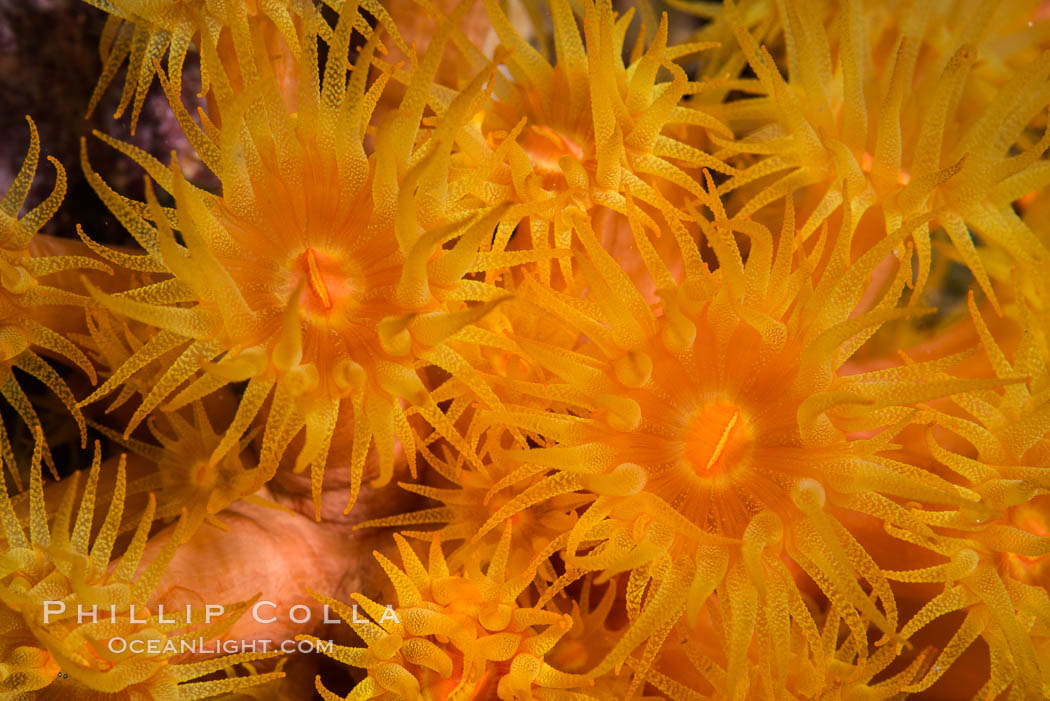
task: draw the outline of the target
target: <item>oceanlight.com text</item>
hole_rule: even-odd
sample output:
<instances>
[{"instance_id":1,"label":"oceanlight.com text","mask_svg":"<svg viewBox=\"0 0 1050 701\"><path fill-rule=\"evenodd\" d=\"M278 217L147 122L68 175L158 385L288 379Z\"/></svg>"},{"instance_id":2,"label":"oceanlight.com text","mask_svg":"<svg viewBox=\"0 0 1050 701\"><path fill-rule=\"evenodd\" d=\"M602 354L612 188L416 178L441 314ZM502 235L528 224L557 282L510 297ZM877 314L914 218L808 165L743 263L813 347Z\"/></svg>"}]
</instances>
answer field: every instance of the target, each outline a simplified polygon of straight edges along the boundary
<instances>
[{"instance_id":1,"label":"oceanlight.com text","mask_svg":"<svg viewBox=\"0 0 1050 701\"><path fill-rule=\"evenodd\" d=\"M149 639L114 637L107 640L107 647L111 653L120 654L127 652L138 654L171 656L181 654L209 655L214 654L232 655L250 653L265 653L275 651L284 654L317 652L331 655L333 648L333 641L311 640L242 640L208 641L203 638L175 640Z\"/></svg>"}]
</instances>

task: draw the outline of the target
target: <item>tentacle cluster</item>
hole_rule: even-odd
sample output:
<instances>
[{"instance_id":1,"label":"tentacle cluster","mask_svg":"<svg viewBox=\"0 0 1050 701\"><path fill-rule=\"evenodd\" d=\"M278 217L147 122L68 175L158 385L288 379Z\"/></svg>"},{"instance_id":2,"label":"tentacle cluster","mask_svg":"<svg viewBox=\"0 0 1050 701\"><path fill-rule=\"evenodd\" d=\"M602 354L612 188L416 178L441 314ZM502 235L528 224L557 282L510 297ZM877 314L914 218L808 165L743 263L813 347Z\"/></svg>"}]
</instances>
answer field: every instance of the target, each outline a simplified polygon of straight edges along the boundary
<instances>
[{"instance_id":1,"label":"tentacle cluster","mask_svg":"<svg viewBox=\"0 0 1050 701\"><path fill-rule=\"evenodd\" d=\"M365 618L356 609L321 596L318 600L330 604L367 644L364 648L333 647L332 657L347 664L368 670L368 676L345 699L366 699L389 693L408 701L427 699L469 699L489 696L505 700L536 698L557 701L579 701L593 697L568 690L592 686L588 677L560 672L543 661L543 657L571 627L571 618L560 613L518 603L520 593L530 584L531 576L508 578L506 570L511 531L507 528L484 573L477 558L461 570L450 570L437 536L431 542L428 563L424 564L402 537L395 536L403 564L401 569L377 552L376 557L396 591L398 606L387 608L359 593L353 596ZM318 676L317 689L329 701L340 698L326 689Z\"/></svg>"},{"instance_id":2,"label":"tentacle cluster","mask_svg":"<svg viewBox=\"0 0 1050 701\"><path fill-rule=\"evenodd\" d=\"M47 284L46 277L66 271L81 269L110 270L104 263L89 257L72 255L50 255L39 249L38 233L57 211L66 193L66 172L56 159L48 157L56 171L56 182L51 194L33 209L19 217L34 178L40 151L39 135L33 120L27 117L30 133L30 144L26 158L0 203L0 394L44 445L44 458L53 472L54 465L39 416L18 382L14 369L24 372L45 384L71 413L80 433L82 445L86 445L87 438L85 420L67 383L37 351L56 356L75 365L95 383L96 371L83 351L62 334L52 329L45 312L49 307L84 307L91 303L90 297ZM7 431L0 422L0 456L19 488L21 484Z\"/></svg>"},{"instance_id":3,"label":"tentacle cluster","mask_svg":"<svg viewBox=\"0 0 1050 701\"><path fill-rule=\"evenodd\" d=\"M182 653L181 642L213 639L225 631L250 604L245 601L214 622L203 624L199 613L151 611L148 604L159 580L186 533L180 525L157 556L139 572L156 505L152 496L124 553L110 566L123 514L126 482L124 460L118 466L114 492L102 524L94 535L95 500L100 472L100 454L97 443L95 457L73 519L81 472L66 479L62 498L49 526L44 499L40 449L35 453L30 472L28 529L22 525L0 475L0 517L6 546L0 560L0 694L10 699L35 698L144 698L204 699L283 676L279 673L194 682L199 678L242 662L274 655L265 653L238 655L184 664L171 663ZM131 651L131 640L151 645L146 654ZM118 637L127 645L112 647L108 642Z\"/></svg>"},{"instance_id":4,"label":"tentacle cluster","mask_svg":"<svg viewBox=\"0 0 1050 701\"><path fill-rule=\"evenodd\" d=\"M1001 392L968 393L954 398L954 406L932 415L930 423L945 434L927 430L925 440L931 456L981 497L980 501L954 512L916 513L938 536L924 545L941 555L936 564L921 569L886 571L886 576L895 581L944 583L944 591L926 603L900 631L905 639L952 612L963 611L967 614L937 658L934 668L907 690L919 692L931 686L979 636L989 647L992 663L990 677L978 695L992 698L1007 691L1015 695L1036 697L1044 691L1050 670L1044 651L1050 630L1050 600L1046 587L1050 555L1050 410L1047 391L1050 386L1050 356L1039 342L1031 313L1022 299L1017 307L1024 328L1011 361L993 337L971 295L970 310L987 359L997 376L1027 375L1028 383L1010 385ZM975 455L953 445L955 436L977 449ZM903 540L913 540L911 534L898 534Z\"/></svg>"},{"instance_id":5,"label":"tentacle cluster","mask_svg":"<svg viewBox=\"0 0 1050 701\"><path fill-rule=\"evenodd\" d=\"M750 215L786 195L801 196L807 201L801 233L809 238L844 201L839 179L846 178L852 198L876 204L885 222L876 231L890 232L911 218L934 211L931 223L912 232L918 262L917 290L924 289L931 262L930 229L942 230L994 304L996 298L973 237L1008 254L1017 265L1045 266L1050 253L1010 206L1012 202L1045 186L1048 172L1042 157L1050 143L1044 132L1050 55L1039 48L1046 42L1032 26L1037 9L1027 2L987 4L961 18L952 13L947 29L936 3L921 3L882 12L856 1L838 4L826 22L815 3L785 5L778 10L786 50L787 80L771 56L744 27L745 20L730 1L726 13L756 78L748 89L762 96L728 103L717 113L730 124L762 124L736 141L713 137L726 152L755 155L756 162L719 186L720 193L734 193L740 216ZM996 70L997 42L1010 47L1007 60L1018 63L1014 71ZM988 54L994 65L977 66Z\"/></svg>"},{"instance_id":6,"label":"tentacle cluster","mask_svg":"<svg viewBox=\"0 0 1050 701\"><path fill-rule=\"evenodd\" d=\"M488 556L499 543L503 525L514 526L516 547L510 553L510 567L517 572L531 567L538 568L537 575L546 581L552 581L558 576L546 559L563 546L577 519L577 510L594 500L595 496L583 493L565 493L522 510L508 503L515 497L509 486L523 491L542 480L542 475L536 474L524 480L511 461L486 461L478 469L467 469L463 457L457 454L451 459L440 457L425 447L420 450L428 465L440 474L448 487L408 482L399 483L403 489L441 503L441 505L358 523L356 529L397 527L401 535L429 541L436 535L444 543L462 541L464 545L453 552L450 559L458 564L471 557ZM478 440L485 441L498 436L486 431ZM459 415L453 406L448 413L453 418ZM475 436L468 430L466 438L473 443Z\"/></svg>"},{"instance_id":7,"label":"tentacle cluster","mask_svg":"<svg viewBox=\"0 0 1050 701\"><path fill-rule=\"evenodd\" d=\"M159 75L159 61L168 53L168 73L172 78L176 95L181 93L183 67L194 46L200 62L201 96L209 92L212 75L223 70L224 51L232 53L231 46L223 45L223 31L246 32L250 25L266 32L270 46L281 44L281 50L294 58L300 54L300 26L314 6L303 0L276 0L246 3L230 3L211 0L84 0L109 14L99 47L103 68L87 109L90 115L123 65L127 64L125 80L115 116L119 117L132 105L131 128L133 133L155 75ZM394 26L383 6L374 0L364 0L361 4L390 27ZM326 41L331 37L331 27L321 24L318 30ZM357 25L359 29L370 32L369 25L362 20ZM327 4L338 8L342 3L329 0Z\"/></svg>"},{"instance_id":8,"label":"tentacle cluster","mask_svg":"<svg viewBox=\"0 0 1050 701\"><path fill-rule=\"evenodd\" d=\"M496 251L506 247L540 250L571 248L574 221L564 215L567 205L625 215L630 197L655 211L682 206L684 199L703 197L695 175L702 166L730 176L737 171L696 145L696 139L706 140L708 131L730 137L729 129L702 109L685 104L682 97L703 92L711 86L691 81L677 61L716 46L709 42L669 45L667 17L662 19L648 42L643 31L630 50L624 43L634 10L617 17L608 2L584 2L581 35L568 0L552 0L548 4L554 26L554 56L544 56L515 28L498 2L486 0L485 7L500 44L505 71L493 71L490 80L491 99L460 137L462 155L468 165L467 175L452 182L493 203L512 202L524 207L529 219L519 225L516 219L502 222L492 246ZM572 281L572 262L562 257L557 260L564 282ZM536 273L549 282L550 266L540 264ZM516 224L521 231L514 242L509 241Z\"/></svg>"}]
</instances>

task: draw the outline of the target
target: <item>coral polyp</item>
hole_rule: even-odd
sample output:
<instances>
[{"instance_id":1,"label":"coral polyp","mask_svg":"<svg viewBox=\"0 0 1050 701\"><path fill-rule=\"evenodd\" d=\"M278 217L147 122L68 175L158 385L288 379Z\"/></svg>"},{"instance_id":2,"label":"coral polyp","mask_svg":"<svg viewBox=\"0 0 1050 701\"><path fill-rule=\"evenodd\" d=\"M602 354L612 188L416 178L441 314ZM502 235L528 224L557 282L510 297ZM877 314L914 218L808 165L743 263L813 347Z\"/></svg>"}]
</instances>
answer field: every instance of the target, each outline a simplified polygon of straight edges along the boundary
<instances>
[{"instance_id":1,"label":"coral polyp","mask_svg":"<svg viewBox=\"0 0 1050 701\"><path fill-rule=\"evenodd\" d=\"M757 112L764 113L762 127L733 142L714 137L725 150L757 155L757 162L719 186L722 193L738 190L739 215L751 215L781 197L796 194L806 201L802 231L808 238L844 201L838 180L847 178L855 205L877 206L886 222L879 232L891 231L907 220L933 211L932 226L943 230L994 304L995 294L972 237L1012 254L1016 264L1038 266L1050 253L1010 207L1011 203L1042 187L1046 177L1040 161L1049 143L1041 134L1046 102L1042 87L1050 67L1048 56L1039 50L1039 33L1018 32L1009 44L1023 59L1010 57L1021 65L1004 76L989 67L976 67L982 55L973 42L994 43L992 31L1007 31L1035 13L1027 3L984 7L970 25L941 33L936 10L929 4L907 6L889 15L855 3L833 8L830 28L807 37L805 27L824 23L814 6L785 7L780 13L789 76L786 81L768 52L743 28L740 13L727 3L727 14L756 77L761 96L725 106L724 120L753 125ZM930 226L912 232L919 268L917 288L923 290L931 259ZM886 67L884 77L871 70L877 59Z\"/></svg>"},{"instance_id":2,"label":"coral polyp","mask_svg":"<svg viewBox=\"0 0 1050 701\"><path fill-rule=\"evenodd\" d=\"M647 45L643 34L631 50L624 43L633 12L618 18L606 3L584 2L581 34L569 3L563 0L549 2L556 55L549 61L527 42L496 1L484 3L503 53L496 56L507 70L492 75L491 100L469 126L463 154L486 176L486 183L466 181L484 198L526 205L529 218L516 247L565 249L571 246L573 221L563 215L569 205L588 210L600 206L625 215L629 196L658 210L686 194L702 196L695 174L700 166L731 175L735 169L688 142L690 138L709 130L729 137L729 128L702 110L684 105L683 96L704 90L704 85L691 82L677 61L713 46L703 43L673 46L668 43L669 23L665 15ZM512 226L504 226L493 246L506 246ZM564 278L571 281L571 266L567 259L558 259ZM661 71L670 71L671 81L662 80ZM546 279L549 270L543 265L538 272ZM630 61L622 58L630 50Z\"/></svg>"},{"instance_id":3,"label":"coral polyp","mask_svg":"<svg viewBox=\"0 0 1050 701\"><path fill-rule=\"evenodd\" d=\"M100 530L92 538L92 524L100 470L100 455L96 443L94 460L73 521L73 510L81 473L70 477L52 524L48 525L38 447L31 471L28 535L19 522L5 485L0 478L0 514L6 545L0 564L0 629L4 633L2 690L8 698L89 698L151 698L200 699L265 682L282 675L274 673L217 681L192 681L220 669L268 655L252 654L187 664L171 664L183 640L210 639L222 633L248 605L233 606L226 616L207 624L181 613L165 618L163 609L155 616L146 604L185 533L178 527L158 555L138 572L156 507L152 495L127 548L110 571L109 567L122 517L126 484L123 460L118 467L114 493ZM146 655L127 652L132 640L156 648ZM124 649L115 650L114 638L124 642Z\"/></svg>"},{"instance_id":4,"label":"coral polyp","mask_svg":"<svg viewBox=\"0 0 1050 701\"><path fill-rule=\"evenodd\" d=\"M476 560L461 570L450 570L438 538L432 539L426 566L404 539L395 536L403 563L401 569L381 555L375 555L397 592L399 606L386 608L358 593L353 598L373 620L360 620L356 610L338 602L330 602L342 618L353 626L367 648L336 648L331 655L337 660L368 670L368 675L347 698L370 698L390 693L404 699L469 699L486 697L510 700L533 698L573 700L591 698L587 695L562 690L588 688L594 683L585 676L562 673L544 662L543 657L568 630L572 619L557 612L516 604L520 590L529 585L529 578L508 578L506 569L511 531L507 527L484 573ZM317 679L317 689L326 700L338 699Z\"/></svg>"},{"instance_id":5,"label":"coral polyp","mask_svg":"<svg viewBox=\"0 0 1050 701\"><path fill-rule=\"evenodd\" d=\"M148 427L155 443L125 438L104 427L99 427L100 431L156 468L131 481L127 491L133 495L158 492L164 500L156 505L155 515L157 519L184 518L186 531L191 534L205 521L221 526L215 515L234 502L243 498L251 500L257 484L256 470L245 465L244 445L251 437L245 437L241 444L228 451L219 461L213 461L212 456L222 437L215 430L202 403L193 402L189 412L167 412L158 417L151 417ZM193 419L187 419L183 413L188 413Z\"/></svg>"},{"instance_id":6,"label":"coral polyp","mask_svg":"<svg viewBox=\"0 0 1050 701\"><path fill-rule=\"evenodd\" d=\"M352 485L347 509L355 502L371 442L379 455L378 485L393 475L395 444L412 456L415 450L406 411L417 412L449 440L462 444L417 375L417 363L434 363L458 376L470 371L444 341L485 314L495 301L470 304L470 292L459 289L463 274L475 265L480 237L493 225L493 213L442 199L437 155L443 147L438 134L413 154L400 146L415 141L416 124L396 119L374 135L384 147L369 157L363 147L369 121L385 80L366 84L378 35L374 33L357 59L348 85L343 71L353 26L353 11L345 11L337 24L321 81L316 63L316 35L307 36L298 78L301 90L297 114L287 113L274 75L265 71L256 84L232 92L226 79L212 78L224 87L216 120L224 124L210 135L193 124L174 94L170 96L185 128L223 183L221 198L189 185L174 162L169 169L139 153L140 162L176 199L175 218L184 245L177 243L171 222L147 187L147 221L85 166L98 193L146 248L150 270L169 272L173 277L120 295L98 295L111 310L158 329L158 334L132 356L87 401L101 396L161 353L179 348L179 358L151 389L125 428L125 436L158 405L172 411L231 382L249 380L239 407L211 459L216 464L236 444L260 411L266 412L257 487L274 475L287 444L304 430L294 466L297 471L310 466L318 509L324 467L340 415L353 417ZM421 110L428 77L420 72L410 84L400 114ZM432 203L417 213L407 204L414 199Z\"/></svg>"},{"instance_id":7,"label":"coral polyp","mask_svg":"<svg viewBox=\"0 0 1050 701\"><path fill-rule=\"evenodd\" d=\"M790 228L782 232L775 251L771 233L752 221L722 219L701 223L718 255L718 270L710 272L689 237L678 236L687 273L682 284L659 288L664 314L655 316L639 293L581 223L581 237L591 268L591 287L603 315L584 319L589 340L573 352L552 350L535 356L548 372L544 393L572 397L573 413L509 409L488 415L494 430L511 426L548 441L550 446L507 451L519 464L549 471L548 478L520 490L481 530L482 535L504 517L553 496L582 490L597 495L573 527L565 547L566 579L597 571L602 579L628 571L634 584L626 599L637 615L595 674L617 667L646 639L651 650L680 618L692 623L714 590L728 611L727 686L735 694L746 688L745 661L755 627L775 629L786 638L773 657L788 654L791 631L804 634L815 625L804 606L786 607L788 599L801 596L782 556L807 575L850 623L858 645L870 624L892 638L898 611L889 584L869 555L834 515L838 508L863 513L903 530L929 530L891 500L908 496L945 507L961 508L979 499L978 494L890 456L891 440L908 422L901 405L965 391L994 388L1012 377L921 382L916 378L959 361L951 357L905 368L842 376L836 372L862 342L887 321L911 312L895 307L905 283L901 272L869 309L857 309L873 267L895 248L902 251L899 270L909 271L911 250L902 246L909 231L901 229L850 265L842 254L851 241L848 219L827 264L820 263L821 249L808 253ZM528 290L570 324L582 318L566 297L537 289ZM749 235L750 253L745 263L730 233L734 228ZM767 596L781 601L776 618L767 619ZM668 281L669 273L653 262L653 277Z\"/></svg>"}]
</instances>

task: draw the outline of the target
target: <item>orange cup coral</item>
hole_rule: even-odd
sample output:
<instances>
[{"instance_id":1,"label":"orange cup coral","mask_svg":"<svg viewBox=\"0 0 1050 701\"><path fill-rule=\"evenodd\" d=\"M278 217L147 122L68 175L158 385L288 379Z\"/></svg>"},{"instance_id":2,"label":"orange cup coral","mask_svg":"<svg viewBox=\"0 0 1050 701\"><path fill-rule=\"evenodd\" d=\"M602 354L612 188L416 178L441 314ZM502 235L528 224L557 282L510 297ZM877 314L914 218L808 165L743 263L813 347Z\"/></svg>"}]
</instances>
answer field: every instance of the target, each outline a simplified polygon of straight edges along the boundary
<instances>
[{"instance_id":1,"label":"orange cup coral","mask_svg":"<svg viewBox=\"0 0 1050 701\"><path fill-rule=\"evenodd\" d=\"M0 393L36 436L27 495L0 490L0 698L73 694L197 699L230 691L336 699L702 700L1050 698L1050 199L1050 13L1038 2L808 0L681 3L702 27L640 0L620 13L612 1L87 0L109 14L96 105L123 64L129 65L117 106L137 119L155 74L195 156L218 178L214 192L192 178L188 155L163 163L141 147L95 132L149 175L140 202L96 174L82 142L83 175L128 236L102 244L76 231L93 256L49 256L31 241L63 199L64 170L45 202L20 218L40 148L33 123L29 155L0 206ZM168 641L201 629L196 619L131 621L176 547L183 549L169 585L189 596L221 587L185 581L214 563L308 612L328 605L350 626L284 620L278 633L341 664L299 650L284 667L264 659L248 678L224 669L249 657L192 660L103 652L114 636ZM108 470L95 458L70 536L80 473L75 459L61 505L49 517L39 463L50 460L36 394L15 382L15 371L37 376L60 401L68 424L139 455ZM124 606L110 623L36 622L48 597ZM200 55L202 107L190 112L181 90L191 50ZM35 313L41 303L76 313L68 338ZM294 512L303 504L266 487L300 482L317 524ZM18 489L17 442L0 429L0 451ZM237 501L273 499L293 509L232 511ZM327 509L337 483L347 490L346 514ZM68 273L79 270L117 271L105 284ZM101 526L91 516L95 499L112 499ZM226 620L202 627L208 636L234 635ZM350 560L367 542L376 564ZM161 556L138 573L146 546Z\"/></svg>"}]
</instances>

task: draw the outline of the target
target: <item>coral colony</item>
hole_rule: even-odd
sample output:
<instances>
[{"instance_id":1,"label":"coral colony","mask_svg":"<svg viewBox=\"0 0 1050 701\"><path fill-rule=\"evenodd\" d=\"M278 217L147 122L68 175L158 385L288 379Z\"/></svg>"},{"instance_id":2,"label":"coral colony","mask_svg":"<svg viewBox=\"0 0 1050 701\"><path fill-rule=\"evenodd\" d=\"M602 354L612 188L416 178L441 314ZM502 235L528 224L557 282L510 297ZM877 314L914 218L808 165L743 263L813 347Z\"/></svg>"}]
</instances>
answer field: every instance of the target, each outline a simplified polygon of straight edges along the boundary
<instances>
[{"instance_id":1,"label":"coral colony","mask_svg":"<svg viewBox=\"0 0 1050 701\"><path fill-rule=\"evenodd\" d=\"M92 109L115 80L132 129L148 118L147 93L162 94L209 179L101 132L82 141L79 167L125 237L103 239L82 228L40 234L65 198L66 170L51 157L51 194L27 206L42 147L31 117L29 152L0 203L0 527L0 699L194 699L213 698L448 700L1050 699L1050 8L1043 1L678 0L669 15L647 0L86 0L108 15ZM296 606L268 598L269 575L243 597L162 603L222 571L221 543L238 535L237 512L258 514L245 558L296 523L361 552L331 564L340 577L295 580ZM91 160L108 148L137 163L145 183L142 200L125 195ZM302 473L303 497L291 508L272 499L276 483ZM274 582L310 547L304 537L271 563ZM62 465L53 446L73 434L82 462ZM268 624L287 646L256 645Z\"/></svg>"}]
</instances>

